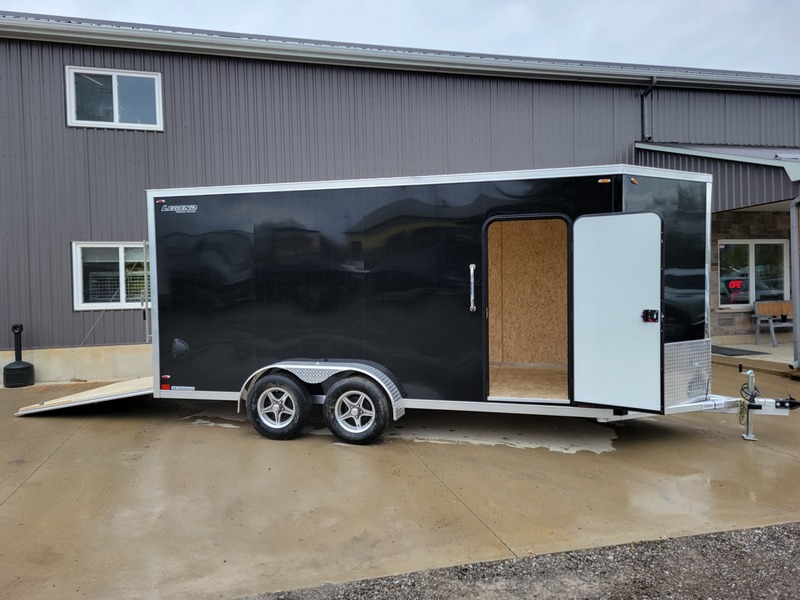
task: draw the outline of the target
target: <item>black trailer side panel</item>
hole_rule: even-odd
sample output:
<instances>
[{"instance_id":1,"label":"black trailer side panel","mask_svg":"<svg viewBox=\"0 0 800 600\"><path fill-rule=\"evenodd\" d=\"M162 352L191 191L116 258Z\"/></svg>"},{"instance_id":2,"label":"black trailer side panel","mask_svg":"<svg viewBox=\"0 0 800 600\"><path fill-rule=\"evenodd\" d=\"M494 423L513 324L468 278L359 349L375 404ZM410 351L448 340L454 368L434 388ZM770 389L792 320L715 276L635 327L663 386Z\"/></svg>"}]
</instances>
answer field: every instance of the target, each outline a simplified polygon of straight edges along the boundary
<instances>
[{"instance_id":1,"label":"black trailer side panel","mask_svg":"<svg viewBox=\"0 0 800 600\"><path fill-rule=\"evenodd\" d=\"M480 230L483 219L482 184L463 184L456 186L421 186L280 192L259 195L256 200L255 253L256 260L257 354L259 366L290 358L371 360L386 367L403 382L406 393L414 397L479 399L482 387L482 319L469 311L468 265L481 262Z\"/></svg>"},{"instance_id":2,"label":"black trailer side panel","mask_svg":"<svg viewBox=\"0 0 800 600\"><path fill-rule=\"evenodd\" d=\"M251 372L255 359L254 311L253 222L251 211L252 201L248 196L226 196L173 197L156 206L156 258L158 265L158 313L160 372L155 374L162 386L214 391L224 391L237 388Z\"/></svg>"},{"instance_id":3,"label":"black trailer side panel","mask_svg":"<svg viewBox=\"0 0 800 600\"><path fill-rule=\"evenodd\" d=\"M620 180L600 185L596 176L564 179L458 183L340 189L279 191L169 197L154 210L158 268L160 361L158 374L171 389L237 392L248 375L264 365L291 358L369 360L385 366L398 377L410 398L484 400L485 307L480 305L483 297L483 228L487 218L502 215L559 213L573 219L581 215L621 209L613 196ZM475 294L480 309L470 313L469 265L476 265ZM182 357L174 352L175 339L184 342L189 349Z\"/></svg>"},{"instance_id":4,"label":"black trailer side panel","mask_svg":"<svg viewBox=\"0 0 800 600\"><path fill-rule=\"evenodd\" d=\"M156 377L169 376L160 383L174 389L238 392L248 375L267 364L294 358L373 361L389 369L402 383L408 398L444 400L485 400L486 307L483 302L485 224L492 218L550 214L564 215L569 222L582 215L623 211L621 175L607 177L590 176L504 181L482 181L323 189L252 191L154 196L154 229L158 278L158 315L159 361ZM476 265L475 292L477 311L470 312L469 265ZM185 342L189 350L180 357L172 352L175 339Z\"/></svg>"},{"instance_id":5,"label":"black trailer side panel","mask_svg":"<svg viewBox=\"0 0 800 600\"><path fill-rule=\"evenodd\" d=\"M624 193L624 209L631 212L652 211L660 214L664 222L664 327L665 343L669 343L704 339L708 334L706 286L707 278L707 226L707 196L706 183L649 177L625 178L623 185Z\"/></svg>"}]
</instances>

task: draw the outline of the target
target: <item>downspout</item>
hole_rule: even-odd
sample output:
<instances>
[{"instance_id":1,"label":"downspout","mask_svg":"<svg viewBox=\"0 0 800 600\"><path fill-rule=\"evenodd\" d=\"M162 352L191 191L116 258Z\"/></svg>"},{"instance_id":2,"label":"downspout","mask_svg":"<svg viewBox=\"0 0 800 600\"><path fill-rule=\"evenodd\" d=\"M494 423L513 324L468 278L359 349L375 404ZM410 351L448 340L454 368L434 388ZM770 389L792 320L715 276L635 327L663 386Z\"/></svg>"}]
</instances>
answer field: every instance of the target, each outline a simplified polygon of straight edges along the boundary
<instances>
[{"instance_id":1,"label":"downspout","mask_svg":"<svg viewBox=\"0 0 800 600\"><path fill-rule=\"evenodd\" d=\"M657 83L657 78L653 76L650 85L641 95L641 115L642 121L641 125L642 129L641 135L643 141L652 141L653 139L652 124L651 103L648 98L655 87Z\"/></svg>"},{"instance_id":2,"label":"downspout","mask_svg":"<svg viewBox=\"0 0 800 600\"><path fill-rule=\"evenodd\" d=\"M798 227L798 211L800 208L800 195L790 204L790 254L791 276L791 298L793 310L793 344L794 350L793 357L793 361L790 365L792 369L797 369L800 364L800 330L797 325L798 311L800 307L800 234Z\"/></svg>"}]
</instances>

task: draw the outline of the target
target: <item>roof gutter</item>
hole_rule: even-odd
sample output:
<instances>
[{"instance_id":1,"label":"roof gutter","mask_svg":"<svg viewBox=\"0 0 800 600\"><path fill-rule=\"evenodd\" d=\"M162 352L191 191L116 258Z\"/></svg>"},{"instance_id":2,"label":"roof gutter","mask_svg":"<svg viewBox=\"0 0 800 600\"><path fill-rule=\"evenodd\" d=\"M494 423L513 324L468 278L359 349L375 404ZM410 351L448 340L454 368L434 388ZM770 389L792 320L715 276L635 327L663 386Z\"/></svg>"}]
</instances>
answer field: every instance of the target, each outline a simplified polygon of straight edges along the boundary
<instances>
[{"instance_id":1,"label":"roof gutter","mask_svg":"<svg viewBox=\"0 0 800 600\"><path fill-rule=\"evenodd\" d=\"M520 57L472 54L303 40L166 27L5 12L0 14L0 37L50 42L237 57L371 68L413 70L489 76L597 82L648 86L657 78L659 84L664 86L788 93L800 93L800 76L685 69L666 67L550 60Z\"/></svg>"}]
</instances>

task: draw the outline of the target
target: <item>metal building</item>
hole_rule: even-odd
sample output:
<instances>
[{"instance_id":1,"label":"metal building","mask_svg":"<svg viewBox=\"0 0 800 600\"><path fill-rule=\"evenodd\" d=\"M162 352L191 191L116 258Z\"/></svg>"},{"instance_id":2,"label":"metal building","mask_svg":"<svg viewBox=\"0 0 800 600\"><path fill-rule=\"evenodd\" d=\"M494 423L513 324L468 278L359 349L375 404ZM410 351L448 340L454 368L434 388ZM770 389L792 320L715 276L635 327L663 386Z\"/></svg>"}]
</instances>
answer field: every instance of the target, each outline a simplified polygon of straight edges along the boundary
<instances>
[{"instance_id":1,"label":"metal building","mask_svg":"<svg viewBox=\"0 0 800 600\"><path fill-rule=\"evenodd\" d=\"M762 298L790 299L790 200L800 195L800 76L480 55L291 39L16 13L0 12L0 265L6 281L0 294L0 358L11 357L11 323L25 323L25 347L33 347L39 380L139 375L150 366L140 305L144 276L142 241L146 236L145 189L474 172L625 163L711 173L714 177L712 240L712 336L753 336L752 301Z\"/></svg>"}]
</instances>

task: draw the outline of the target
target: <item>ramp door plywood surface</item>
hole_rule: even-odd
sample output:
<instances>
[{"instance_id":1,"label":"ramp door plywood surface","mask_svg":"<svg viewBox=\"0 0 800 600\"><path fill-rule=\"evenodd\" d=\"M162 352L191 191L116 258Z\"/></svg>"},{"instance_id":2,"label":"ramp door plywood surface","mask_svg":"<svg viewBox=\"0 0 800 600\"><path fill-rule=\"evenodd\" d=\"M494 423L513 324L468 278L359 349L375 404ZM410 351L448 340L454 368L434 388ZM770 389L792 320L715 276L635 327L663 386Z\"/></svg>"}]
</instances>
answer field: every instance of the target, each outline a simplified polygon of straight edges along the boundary
<instances>
[{"instance_id":1,"label":"ramp door plywood surface","mask_svg":"<svg viewBox=\"0 0 800 600\"><path fill-rule=\"evenodd\" d=\"M146 377L123 381L85 391L80 392L20 408L14 416L21 416L76 406L120 399L153 393L153 377Z\"/></svg>"}]
</instances>

